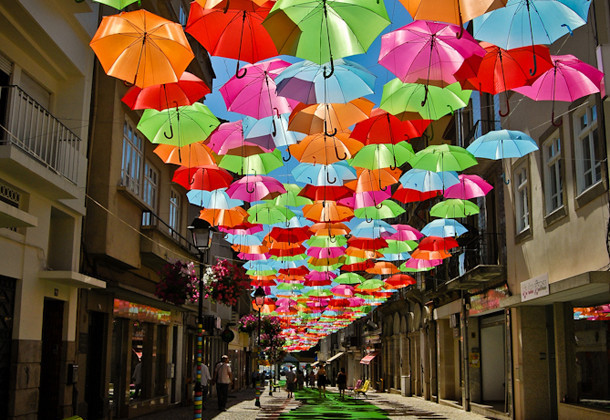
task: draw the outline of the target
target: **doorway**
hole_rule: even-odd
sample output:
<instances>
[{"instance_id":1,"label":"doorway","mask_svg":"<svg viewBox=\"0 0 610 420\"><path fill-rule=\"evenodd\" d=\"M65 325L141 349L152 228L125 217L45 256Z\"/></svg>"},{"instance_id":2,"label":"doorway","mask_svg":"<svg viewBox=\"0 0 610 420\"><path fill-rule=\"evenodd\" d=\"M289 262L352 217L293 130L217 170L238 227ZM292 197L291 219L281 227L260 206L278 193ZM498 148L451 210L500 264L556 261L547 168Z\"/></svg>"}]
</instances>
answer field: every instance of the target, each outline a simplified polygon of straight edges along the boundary
<instances>
[{"instance_id":1,"label":"doorway","mask_svg":"<svg viewBox=\"0 0 610 420\"><path fill-rule=\"evenodd\" d=\"M15 280L7 277L0 276L0 378L10 378L11 358L12 332L14 309ZM8 415L9 380L2 380L0 383L0 418L6 418Z\"/></svg>"},{"instance_id":2,"label":"doorway","mask_svg":"<svg viewBox=\"0 0 610 420\"><path fill-rule=\"evenodd\" d=\"M105 371L104 358L104 339L106 332L105 314L98 312L89 312L88 344L87 349L87 360L85 397L88 407L87 418L93 420L104 418L104 398L105 390L103 376Z\"/></svg>"},{"instance_id":3,"label":"doorway","mask_svg":"<svg viewBox=\"0 0 610 420\"><path fill-rule=\"evenodd\" d=\"M38 420L54 420L62 417L59 409L60 397L60 378L62 366L62 342L64 302L45 298L43 312L42 337L42 349L40 378Z\"/></svg>"}]
</instances>

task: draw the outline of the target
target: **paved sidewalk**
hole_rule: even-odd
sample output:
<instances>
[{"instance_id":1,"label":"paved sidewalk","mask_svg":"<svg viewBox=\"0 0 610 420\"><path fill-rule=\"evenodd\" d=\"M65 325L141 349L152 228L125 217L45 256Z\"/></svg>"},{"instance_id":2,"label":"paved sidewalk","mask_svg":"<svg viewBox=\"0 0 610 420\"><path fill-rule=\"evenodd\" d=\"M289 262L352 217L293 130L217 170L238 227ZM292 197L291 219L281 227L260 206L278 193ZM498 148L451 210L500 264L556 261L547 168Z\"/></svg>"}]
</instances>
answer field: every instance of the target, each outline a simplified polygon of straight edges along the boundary
<instances>
[{"instance_id":1,"label":"paved sidewalk","mask_svg":"<svg viewBox=\"0 0 610 420\"><path fill-rule=\"evenodd\" d=\"M275 392L270 397L267 388L261 397L261 409L254 406L255 396L254 390L250 388L239 392L230 392L226 411L217 411L217 401L215 396L208 399L202 418L206 420L270 420L277 419L280 415L298 407L300 403L294 399L287 399L287 393L283 390ZM439 404L416 397L406 397L396 394L372 392L367 395L367 401L384 410L391 419L398 420L431 419L446 420L484 420L488 418L474 413ZM193 418L193 405L185 407L177 407L153 414L138 417L137 420L189 420ZM328 392L338 392L336 388L329 387Z\"/></svg>"}]
</instances>

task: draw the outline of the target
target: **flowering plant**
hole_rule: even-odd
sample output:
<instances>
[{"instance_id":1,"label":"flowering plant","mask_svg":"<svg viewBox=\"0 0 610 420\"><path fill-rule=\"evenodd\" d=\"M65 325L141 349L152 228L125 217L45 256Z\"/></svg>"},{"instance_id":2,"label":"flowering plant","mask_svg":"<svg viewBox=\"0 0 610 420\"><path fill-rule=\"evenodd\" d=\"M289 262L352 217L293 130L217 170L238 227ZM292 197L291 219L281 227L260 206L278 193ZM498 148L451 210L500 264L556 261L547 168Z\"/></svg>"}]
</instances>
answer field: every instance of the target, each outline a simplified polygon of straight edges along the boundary
<instances>
[{"instance_id":1,"label":"flowering plant","mask_svg":"<svg viewBox=\"0 0 610 420\"><path fill-rule=\"evenodd\" d=\"M282 330L282 322L280 317L274 316L266 316L262 318L261 328L263 332L271 336L277 336Z\"/></svg>"},{"instance_id":2,"label":"flowering plant","mask_svg":"<svg viewBox=\"0 0 610 420\"><path fill-rule=\"evenodd\" d=\"M181 261L177 261L173 263L168 263L159 271L160 280L156 287L155 295L163 300L177 305L181 305L188 301L193 302L198 300L197 280L193 262L186 263Z\"/></svg>"},{"instance_id":3,"label":"flowering plant","mask_svg":"<svg viewBox=\"0 0 610 420\"><path fill-rule=\"evenodd\" d=\"M215 265L207 268L203 278L203 284L204 298L208 298L215 302L231 306L236 305L240 295L249 287L249 279L244 269L226 260L219 260Z\"/></svg>"},{"instance_id":4,"label":"flowering plant","mask_svg":"<svg viewBox=\"0 0 610 420\"><path fill-rule=\"evenodd\" d=\"M249 314L244 316L239 320L238 325L238 330L241 332L250 333L256 330L258 326L258 317L253 314ZM262 326L262 318L261 320L261 328Z\"/></svg>"}]
</instances>

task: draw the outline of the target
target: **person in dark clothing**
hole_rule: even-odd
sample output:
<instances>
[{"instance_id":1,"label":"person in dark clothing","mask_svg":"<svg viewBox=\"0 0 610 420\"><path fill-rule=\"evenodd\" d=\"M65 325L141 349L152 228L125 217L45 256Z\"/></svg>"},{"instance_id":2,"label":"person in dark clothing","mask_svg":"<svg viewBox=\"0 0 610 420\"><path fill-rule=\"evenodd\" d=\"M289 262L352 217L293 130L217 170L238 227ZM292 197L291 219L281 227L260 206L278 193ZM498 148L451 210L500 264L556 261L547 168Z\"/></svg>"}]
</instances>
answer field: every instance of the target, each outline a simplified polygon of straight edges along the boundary
<instances>
[{"instance_id":1,"label":"person in dark clothing","mask_svg":"<svg viewBox=\"0 0 610 420\"><path fill-rule=\"evenodd\" d=\"M340 395L343 399L345 396L345 391L347 387L347 376L345 372L345 368L341 368L341 369L337 376L336 380Z\"/></svg>"},{"instance_id":2,"label":"person in dark clothing","mask_svg":"<svg viewBox=\"0 0 610 420\"><path fill-rule=\"evenodd\" d=\"M218 403L218 409L222 411L226 410L226 406L227 402L229 386L232 382L233 378L228 356L223 355L220 363L216 366L214 374L214 382L216 383Z\"/></svg>"}]
</instances>

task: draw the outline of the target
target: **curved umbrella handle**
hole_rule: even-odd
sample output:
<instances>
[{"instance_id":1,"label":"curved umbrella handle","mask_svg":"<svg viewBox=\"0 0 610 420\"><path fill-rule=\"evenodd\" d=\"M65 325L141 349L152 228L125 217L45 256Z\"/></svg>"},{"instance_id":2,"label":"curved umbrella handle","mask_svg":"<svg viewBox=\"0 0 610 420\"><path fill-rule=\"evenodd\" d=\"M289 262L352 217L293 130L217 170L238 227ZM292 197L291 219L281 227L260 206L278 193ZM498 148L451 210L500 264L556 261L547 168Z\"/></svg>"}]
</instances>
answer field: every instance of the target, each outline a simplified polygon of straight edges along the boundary
<instances>
[{"instance_id":1,"label":"curved umbrella handle","mask_svg":"<svg viewBox=\"0 0 610 420\"><path fill-rule=\"evenodd\" d=\"M383 203L378 203L380 204L376 204L375 207L377 209L381 209L383 207Z\"/></svg>"},{"instance_id":2,"label":"curved umbrella handle","mask_svg":"<svg viewBox=\"0 0 610 420\"><path fill-rule=\"evenodd\" d=\"M365 217L365 222L367 223L371 223L373 222L373 218L371 216L370 220L368 217Z\"/></svg>"},{"instance_id":3,"label":"curved umbrella handle","mask_svg":"<svg viewBox=\"0 0 610 420\"><path fill-rule=\"evenodd\" d=\"M272 133L271 133L274 138L277 134L277 126L275 121L275 117L272 117L272 127L273 125Z\"/></svg>"},{"instance_id":4,"label":"curved umbrella handle","mask_svg":"<svg viewBox=\"0 0 610 420\"><path fill-rule=\"evenodd\" d=\"M287 217L285 224L286 228L289 228L290 226L290 221Z\"/></svg>"},{"instance_id":5,"label":"curved umbrella handle","mask_svg":"<svg viewBox=\"0 0 610 420\"><path fill-rule=\"evenodd\" d=\"M529 72L531 76L534 76L536 74L537 70L537 60L535 52L534 46L532 46L533 68L534 69L530 69Z\"/></svg>"},{"instance_id":6,"label":"curved umbrella handle","mask_svg":"<svg viewBox=\"0 0 610 420\"><path fill-rule=\"evenodd\" d=\"M394 160L394 164L389 167L391 171L396 170L397 166L396 156L395 155L395 150L394 153L394 157L393 155Z\"/></svg>"},{"instance_id":7,"label":"curved umbrella handle","mask_svg":"<svg viewBox=\"0 0 610 420\"><path fill-rule=\"evenodd\" d=\"M425 107L425 105L427 101L429 89L428 90L428 85L425 85L425 95L423 101L421 103L422 108L424 105Z\"/></svg>"},{"instance_id":8,"label":"curved umbrella handle","mask_svg":"<svg viewBox=\"0 0 610 420\"><path fill-rule=\"evenodd\" d=\"M235 76L237 79L241 79L245 77L247 73L247 68L242 68L243 73L240 73L239 64L239 60L237 63L236 69Z\"/></svg>"},{"instance_id":9,"label":"curved umbrella handle","mask_svg":"<svg viewBox=\"0 0 610 420\"><path fill-rule=\"evenodd\" d=\"M347 153L345 151L343 157L340 157L338 154L338 152L336 148L335 149L335 154L338 160L343 161L347 159L348 157Z\"/></svg>"},{"instance_id":10,"label":"curved umbrella handle","mask_svg":"<svg viewBox=\"0 0 610 420\"><path fill-rule=\"evenodd\" d=\"M459 25L460 29L459 33L456 34L456 38L459 39L461 39L464 33L463 19L462 18L461 12L462 11L458 10L459 18ZM460 7L459 4L459 0L458 3L458 8Z\"/></svg>"},{"instance_id":11,"label":"curved umbrella handle","mask_svg":"<svg viewBox=\"0 0 610 420\"><path fill-rule=\"evenodd\" d=\"M330 175L327 169L326 174L326 178L328 183L330 184L334 184L337 180L336 176L331 182L330 177Z\"/></svg>"},{"instance_id":12,"label":"curved umbrella handle","mask_svg":"<svg viewBox=\"0 0 610 420\"><path fill-rule=\"evenodd\" d=\"M173 126L171 124L171 120L170 123L170 132L169 136L164 130L164 136L168 139L174 138L173 137L174 135L173 130Z\"/></svg>"},{"instance_id":13,"label":"curved umbrella handle","mask_svg":"<svg viewBox=\"0 0 610 420\"><path fill-rule=\"evenodd\" d=\"M250 194L254 193L255 189L253 185L252 190L250 190L248 186L250 185L247 182L246 184L246 191Z\"/></svg>"},{"instance_id":14,"label":"curved umbrella handle","mask_svg":"<svg viewBox=\"0 0 610 420\"><path fill-rule=\"evenodd\" d=\"M282 154L282 159L285 163L286 162L290 161L292 156L288 150L288 156L287 160Z\"/></svg>"},{"instance_id":15,"label":"curved umbrella handle","mask_svg":"<svg viewBox=\"0 0 610 420\"><path fill-rule=\"evenodd\" d=\"M335 243L337 242L336 235L331 235L327 236L329 237L329 242ZM329 232L330 234L330 230L329 228Z\"/></svg>"},{"instance_id":16,"label":"curved umbrella handle","mask_svg":"<svg viewBox=\"0 0 610 420\"><path fill-rule=\"evenodd\" d=\"M508 185L510 184L510 180L507 178L506 177L505 173L503 172L501 176L501 178L504 183L504 184Z\"/></svg>"},{"instance_id":17,"label":"curved umbrella handle","mask_svg":"<svg viewBox=\"0 0 610 420\"><path fill-rule=\"evenodd\" d=\"M563 122L562 118L561 120L560 118L558 122L555 121L555 112L553 109L551 116L551 122L553 126L558 127L562 126Z\"/></svg>"},{"instance_id":18,"label":"curved umbrella handle","mask_svg":"<svg viewBox=\"0 0 610 420\"><path fill-rule=\"evenodd\" d=\"M329 137L334 137L337 133L337 128L335 127L333 131L334 132L329 133L327 127L327 120L325 120L324 123L324 134Z\"/></svg>"},{"instance_id":19,"label":"curved umbrella handle","mask_svg":"<svg viewBox=\"0 0 610 420\"><path fill-rule=\"evenodd\" d=\"M505 117L509 115L510 111L510 105L508 97L508 94L506 92L506 110L504 113L500 108L498 112L501 117Z\"/></svg>"},{"instance_id":20,"label":"curved umbrella handle","mask_svg":"<svg viewBox=\"0 0 610 420\"><path fill-rule=\"evenodd\" d=\"M333 58L331 53L330 58L330 67L331 65L330 71L328 74L326 71L326 66L324 69L323 73L323 77L326 79L330 78L333 75L334 71L334 63Z\"/></svg>"}]
</instances>

